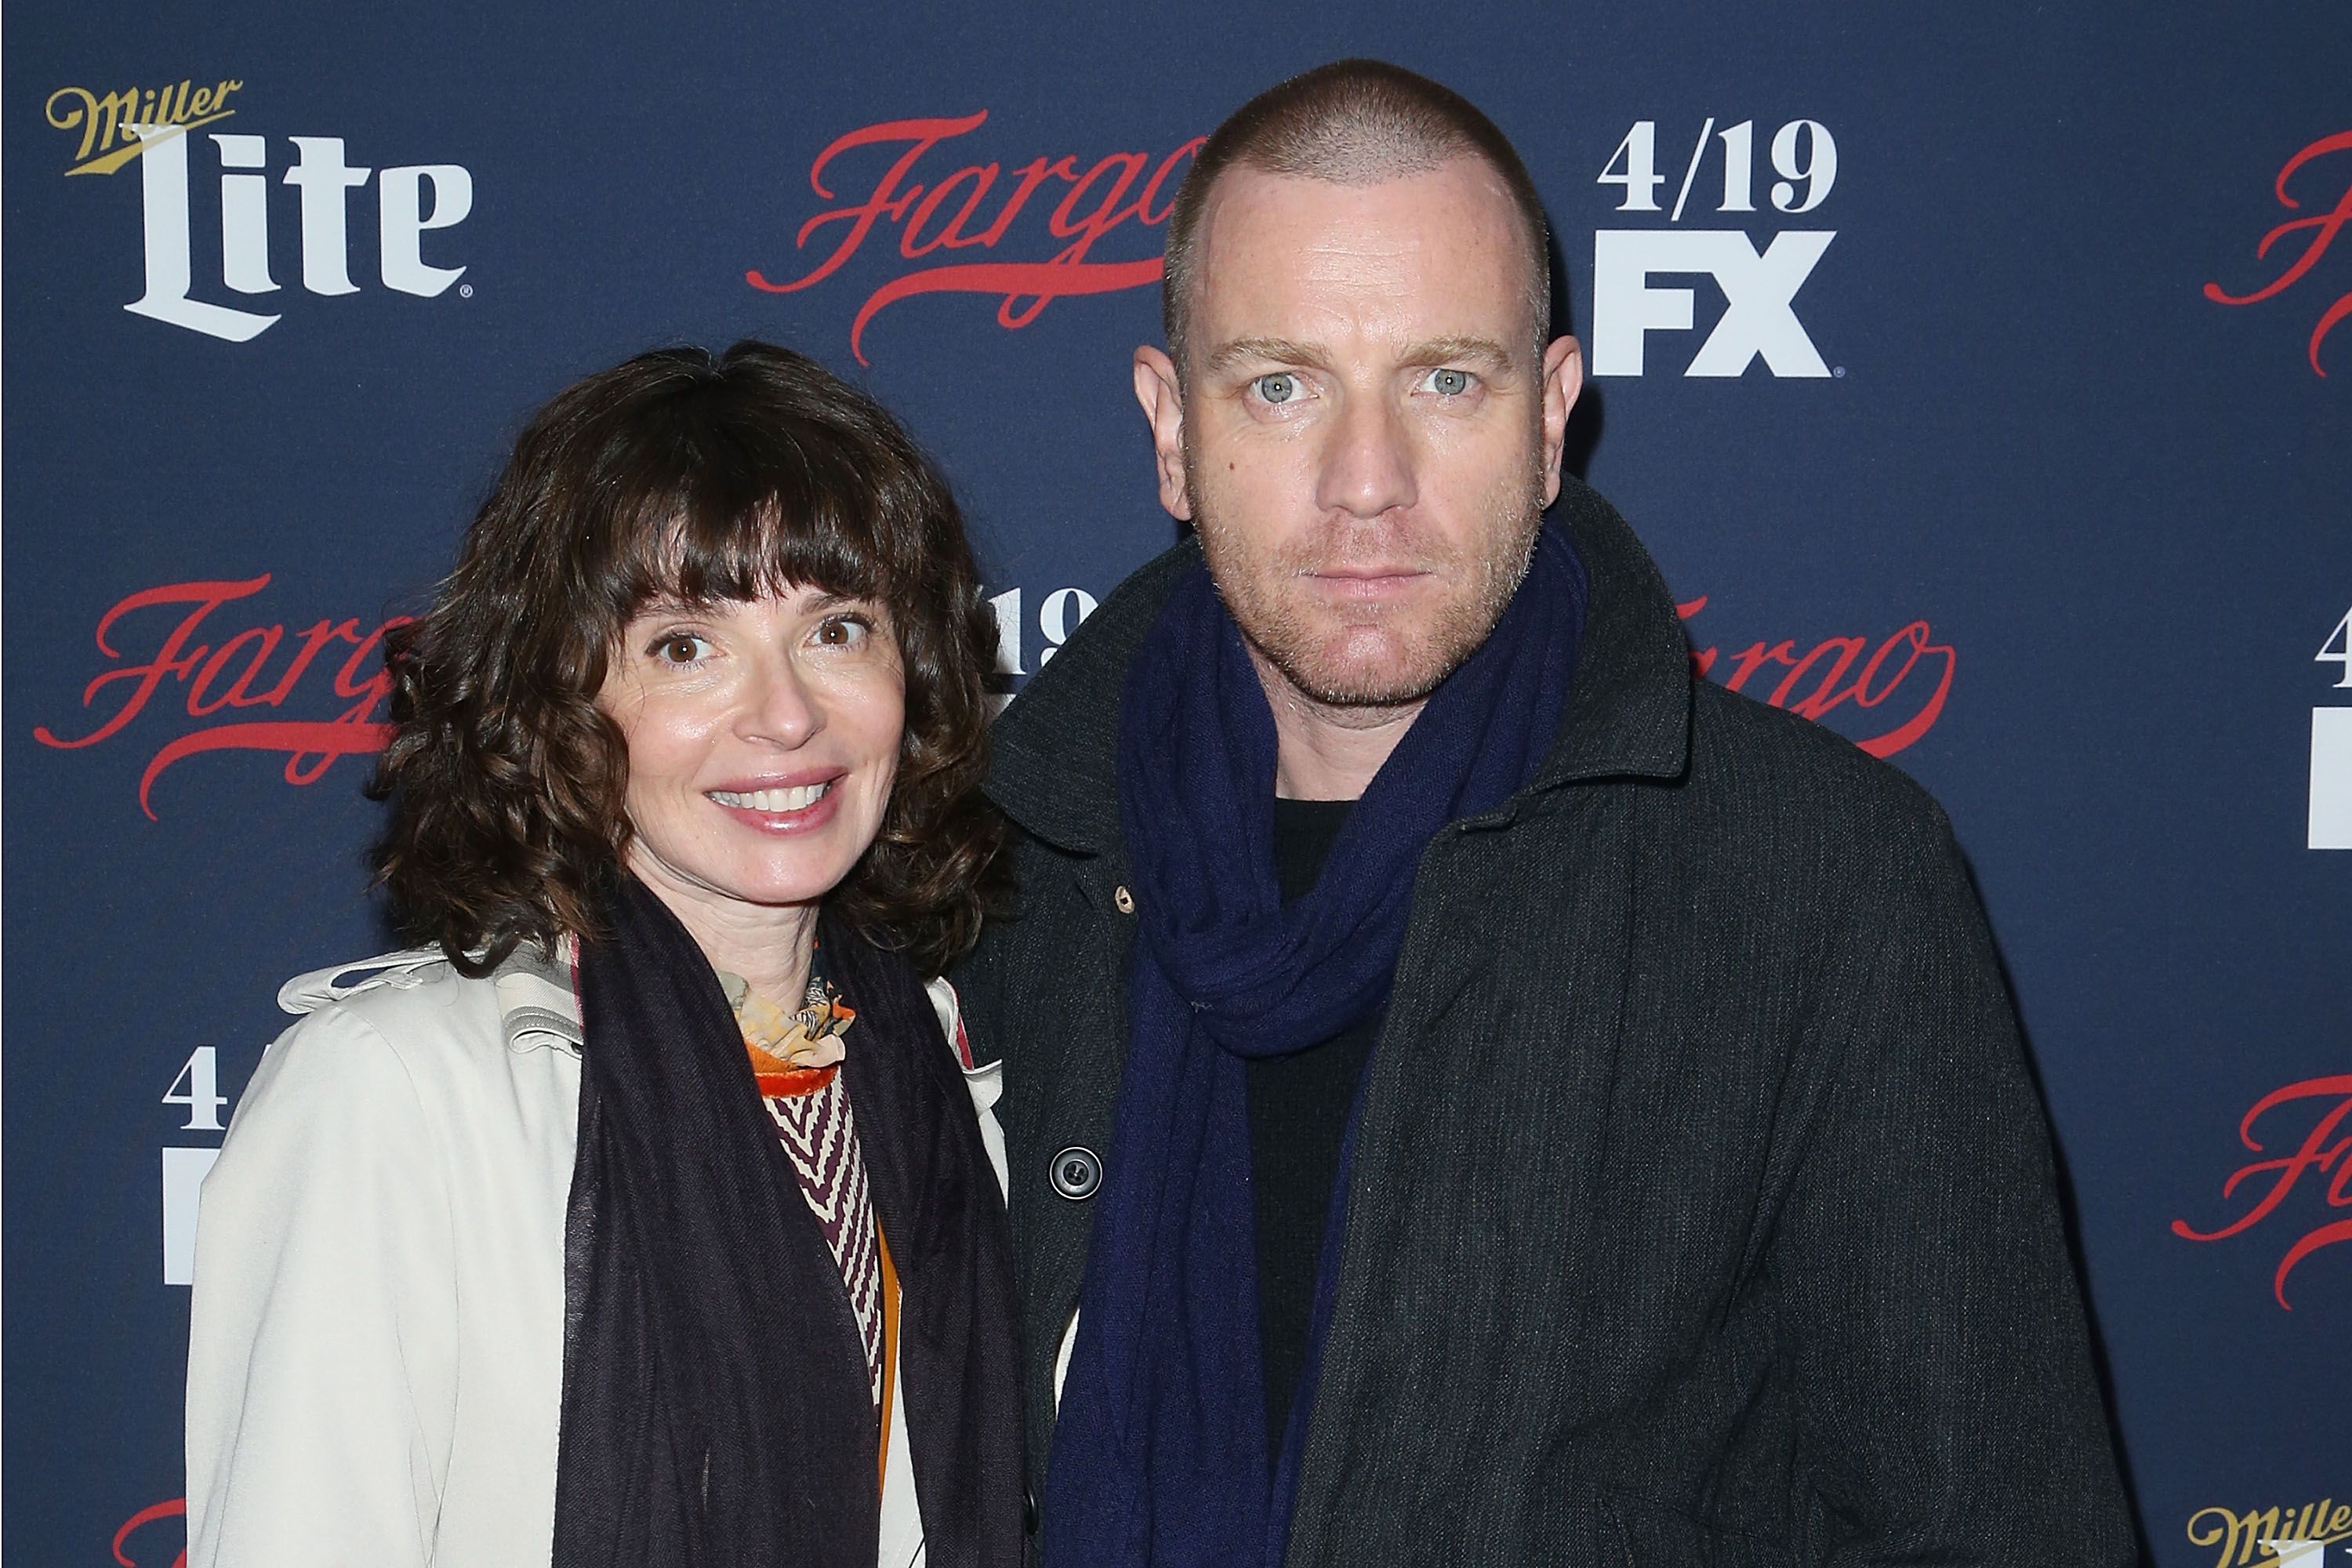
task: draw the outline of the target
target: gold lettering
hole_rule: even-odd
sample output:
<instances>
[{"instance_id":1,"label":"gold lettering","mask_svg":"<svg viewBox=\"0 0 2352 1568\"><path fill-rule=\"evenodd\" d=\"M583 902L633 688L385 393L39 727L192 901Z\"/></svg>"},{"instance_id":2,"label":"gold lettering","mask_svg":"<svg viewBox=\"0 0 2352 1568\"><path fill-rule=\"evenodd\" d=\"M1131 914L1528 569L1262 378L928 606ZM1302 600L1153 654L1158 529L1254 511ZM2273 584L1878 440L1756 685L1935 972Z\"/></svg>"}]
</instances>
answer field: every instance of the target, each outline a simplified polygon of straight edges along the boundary
<instances>
[{"instance_id":1,"label":"gold lettering","mask_svg":"<svg viewBox=\"0 0 2352 1568\"><path fill-rule=\"evenodd\" d=\"M2352 1525L2352 1505L2339 1505L2330 1513L2325 1532L2332 1536L2341 1533Z\"/></svg>"},{"instance_id":2,"label":"gold lettering","mask_svg":"<svg viewBox=\"0 0 2352 1568\"><path fill-rule=\"evenodd\" d=\"M159 89L127 89L100 97L82 87L61 88L50 95L44 108L48 122L57 129L80 132L80 140L67 174L111 174L140 155L146 147L131 126L170 127L173 132L189 132L235 113L224 100L245 85L240 79L227 79L208 89L195 89L192 78Z\"/></svg>"},{"instance_id":3,"label":"gold lettering","mask_svg":"<svg viewBox=\"0 0 2352 1568\"><path fill-rule=\"evenodd\" d=\"M86 88L68 87L55 90L45 102L45 116L53 128L69 130L79 126L84 128L84 137L78 157L88 155L95 128L95 97ZM58 108L59 100L77 98L80 100L80 108L68 106L61 117Z\"/></svg>"},{"instance_id":4,"label":"gold lettering","mask_svg":"<svg viewBox=\"0 0 2352 1568\"><path fill-rule=\"evenodd\" d=\"M2277 1538L2280 1510L2275 1506L2260 1514L2250 1511L2242 1517L2224 1507L2207 1507L2197 1511L2188 1521L2186 1535L2192 1544L2210 1546L2219 1543L2221 1549L2214 1568L2246 1568L2262 1540Z\"/></svg>"},{"instance_id":5,"label":"gold lettering","mask_svg":"<svg viewBox=\"0 0 2352 1568\"><path fill-rule=\"evenodd\" d=\"M135 88L108 94L101 100L83 87L67 87L50 94L45 109L48 123L60 130L82 129L82 137L73 161L79 163L94 153L107 152L127 136L127 122L136 121L139 92ZM61 115L58 105L61 100L71 100ZM100 134L100 117L104 127Z\"/></svg>"},{"instance_id":6,"label":"gold lettering","mask_svg":"<svg viewBox=\"0 0 2352 1568\"><path fill-rule=\"evenodd\" d=\"M2186 1525L2186 1536L2192 1544L2210 1546L2223 1540L2234 1524L2234 1517L2229 1510L2217 1507L2207 1507L2191 1515ZM2226 1549L2216 1568L2229 1568L2229 1552ZM2210 1516L2217 1516L2210 1525L2205 1523Z\"/></svg>"},{"instance_id":7,"label":"gold lettering","mask_svg":"<svg viewBox=\"0 0 2352 1568\"><path fill-rule=\"evenodd\" d=\"M2245 1540L2236 1560L2242 1568L2253 1560L2259 1552L2267 1560L2270 1554L2262 1547L2264 1541L2277 1538L2280 1533L2280 1510L2274 1506L2258 1515L2250 1510L2231 1531L2233 1540L2242 1531Z\"/></svg>"}]
</instances>

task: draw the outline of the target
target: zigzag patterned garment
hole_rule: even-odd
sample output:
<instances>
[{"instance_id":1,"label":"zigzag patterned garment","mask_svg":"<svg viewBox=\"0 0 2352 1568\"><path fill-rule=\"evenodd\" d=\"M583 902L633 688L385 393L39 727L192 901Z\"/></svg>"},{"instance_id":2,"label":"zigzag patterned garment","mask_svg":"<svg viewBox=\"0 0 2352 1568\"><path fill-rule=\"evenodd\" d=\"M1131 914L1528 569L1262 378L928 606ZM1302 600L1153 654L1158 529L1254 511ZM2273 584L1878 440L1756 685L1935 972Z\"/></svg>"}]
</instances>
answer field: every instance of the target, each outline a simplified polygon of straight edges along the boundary
<instances>
[{"instance_id":1,"label":"zigzag patterned garment","mask_svg":"<svg viewBox=\"0 0 2352 1568\"><path fill-rule=\"evenodd\" d=\"M836 1071L822 1088L801 1095L763 1097L807 1204L820 1224L845 1285L866 1348L875 1403L881 1406L885 1373L882 1277L868 1179L848 1098L841 1077Z\"/></svg>"}]
</instances>

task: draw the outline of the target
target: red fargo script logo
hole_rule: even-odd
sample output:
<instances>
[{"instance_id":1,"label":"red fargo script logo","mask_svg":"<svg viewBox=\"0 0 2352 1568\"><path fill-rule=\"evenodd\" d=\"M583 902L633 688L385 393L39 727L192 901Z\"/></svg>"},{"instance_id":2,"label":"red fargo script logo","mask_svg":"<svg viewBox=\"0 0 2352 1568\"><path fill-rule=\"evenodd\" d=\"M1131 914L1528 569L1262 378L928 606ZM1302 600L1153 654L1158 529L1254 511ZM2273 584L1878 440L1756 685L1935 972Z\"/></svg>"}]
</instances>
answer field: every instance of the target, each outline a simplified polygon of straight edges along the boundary
<instances>
[{"instance_id":1,"label":"red fargo script logo","mask_svg":"<svg viewBox=\"0 0 2352 1568\"><path fill-rule=\"evenodd\" d=\"M1953 646L1934 642L1930 623L1917 619L1877 642L1859 635L1825 637L1801 652L1794 640L1758 641L1730 656L1727 668L1717 668L1724 655L1715 646L1696 650L1691 658L1698 675L1717 679L1724 686L1818 721L1851 702L1856 719L1865 715L1882 729L1853 737L1860 749L1881 759L1895 754L1921 739L1937 721L1952 687L1958 656ZM1706 608L1708 601L1705 595L1677 605L1685 623ZM1901 703L1891 701L1906 686L1911 690Z\"/></svg>"},{"instance_id":2,"label":"red fargo script logo","mask_svg":"<svg viewBox=\"0 0 2352 1568\"><path fill-rule=\"evenodd\" d=\"M2300 235L2301 249L2282 252L2278 275L2243 294L2232 294L2217 282L2207 282L2202 292L2213 302L2233 306L2250 305L2276 297L2301 281L2326 254L2352 216L2352 130L2317 139L2288 158L2273 182L2277 202L2290 210L2302 210L2303 203L2288 192L2289 182L2307 164L2331 158L2328 170L2344 177L2344 187L2330 209L2284 221L2264 234L2256 247L2256 258L2270 262L2273 247ZM2336 297L2320 314L2308 342L2307 356L2315 374L2326 375L2318 357L2322 342L2352 311L2352 290Z\"/></svg>"},{"instance_id":3,"label":"red fargo script logo","mask_svg":"<svg viewBox=\"0 0 2352 1568\"><path fill-rule=\"evenodd\" d=\"M143 1568L156 1560L152 1556L136 1557L126 1552L132 1536L143 1531L145 1527L165 1520L184 1518L186 1511L184 1499L173 1499L149 1506L134 1514L119 1528L112 1540L112 1556L121 1568ZM172 1568L185 1568L187 1552L184 1544L173 1560Z\"/></svg>"},{"instance_id":4,"label":"red fargo script logo","mask_svg":"<svg viewBox=\"0 0 2352 1568\"><path fill-rule=\"evenodd\" d=\"M2242 1234L2274 1216L2293 1192L2305 1185L2330 1211L2352 1208L2352 1074L2315 1078L2290 1084L2265 1095L2246 1112L2240 1124L2240 1141L2248 1151L2265 1155L2284 1129L2299 1125L2299 1114L2313 1118L2299 1138L2288 1133L2293 1151L2250 1162L2232 1173L2222 1184L2223 1199L2245 1201L2248 1206L2233 1220L2212 1230L2200 1230L2178 1218L2170 1226L2177 1236L2196 1242L2216 1242ZM2301 1233L2287 1247L2273 1275L2273 1295L2283 1308L2289 1307L2284 1292L2288 1277L2303 1261L2320 1249L2352 1240L2352 1215L2311 1225L2307 1201ZM2279 1227L2293 1235L2294 1222ZM2260 1137L2256 1123L2268 1121Z\"/></svg>"},{"instance_id":5,"label":"red fargo script logo","mask_svg":"<svg viewBox=\"0 0 2352 1568\"><path fill-rule=\"evenodd\" d=\"M283 777L289 785L313 784L341 757L375 753L390 736L381 713L391 685L381 657L383 636L410 617L320 619L299 628L236 612L270 585L267 574L248 579L182 582L141 590L121 599L100 616L94 640L105 665L83 688L80 705L90 713L82 725L38 725L34 738L48 747L72 751L114 741L142 719L169 715L192 722L155 748L140 776L138 802L152 820L153 786L163 773L192 755L216 751L257 751L283 756ZM1886 758L1912 745L1936 726L1952 689L1958 652L1936 639L1928 621L1915 619L1886 637L1833 636L1807 642L1760 639L1730 652L1706 646L1691 654L1696 673L1811 720L1832 718L1865 752ZM1707 607L1703 595L1677 606L1686 623Z\"/></svg>"},{"instance_id":6,"label":"red fargo script logo","mask_svg":"<svg viewBox=\"0 0 2352 1568\"><path fill-rule=\"evenodd\" d=\"M364 629L362 620L324 618L294 632L282 624L248 625L233 631L215 618L224 607L259 594L271 580L265 574L243 581L201 581L165 584L130 595L107 610L98 623L95 643L110 665L84 687L82 706L96 710L96 723L84 733L60 733L47 724L35 728L35 738L47 746L74 750L110 740L147 711L169 678L184 692L184 713L197 725L158 748L141 776L138 800L152 820L152 788L163 772L192 754L218 750L255 750L285 754L284 777L292 785L313 784L341 756L375 752L383 743L387 728L375 718L390 686L380 658L383 636L409 617L393 616ZM322 684L342 710L322 720L279 717L299 691L314 695ZM245 719L239 714L267 709L270 719Z\"/></svg>"},{"instance_id":7,"label":"red fargo script logo","mask_svg":"<svg viewBox=\"0 0 2352 1568\"><path fill-rule=\"evenodd\" d=\"M893 303L919 294L955 291L998 297L997 321L1008 330L1026 327L1055 299L1154 285L1161 279L1162 260L1156 240L1148 255L1121 260L1095 255L1096 247L1123 227L1153 229L1167 222L1182 172L1204 139L1196 137L1157 159L1149 151L1114 152L1082 168L1078 155L1038 156L1008 173L998 161L971 163L938 176L931 172L954 153L936 154L942 144L978 130L989 117L983 110L965 117L897 120L870 125L838 137L817 155L808 177L816 196L833 205L804 220L795 236L795 247L807 252L814 240L831 247L805 273L779 279L755 268L745 274L751 287L777 294L803 289L829 279L859 253L885 218L896 229L898 258L915 265L871 291L852 322L849 346L863 364L862 333L876 315ZM860 197L843 197L830 182L871 166L877 157L888 157ZM948 256L976 250L986 259L950 260Z\"/></svg>"}]
</instances>

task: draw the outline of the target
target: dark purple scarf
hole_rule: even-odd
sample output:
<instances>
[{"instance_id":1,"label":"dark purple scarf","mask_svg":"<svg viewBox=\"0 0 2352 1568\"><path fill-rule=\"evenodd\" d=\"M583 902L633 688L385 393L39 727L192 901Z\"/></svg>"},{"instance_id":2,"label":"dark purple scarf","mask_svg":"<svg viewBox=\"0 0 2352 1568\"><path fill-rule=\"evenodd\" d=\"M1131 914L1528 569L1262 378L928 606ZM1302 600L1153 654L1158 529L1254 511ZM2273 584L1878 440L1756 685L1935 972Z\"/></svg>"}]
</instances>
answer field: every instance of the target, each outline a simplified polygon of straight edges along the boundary
<instances>
[{"instance_id":1,"label":"dark purple scarf","mask_svg":"<svg viewBox=\"0 0 2352 1568\"><path fill-rule=\"evenodd\" d=\"M1258 1568L1281 1562L1345 1219L1347 1153L1330 1210L1306 1369L1286 1434L1265 1432L1246 1115L1246 1058L1291 1053L1319 1044L1384 1006L1407 928L1413 876L1426 844L1448 823L1494 807L1533 778L1564 711L1586 605L1586 577L1565 531L1549 524L1540 531L1528 576L1488 639L1433 696L1352 811L1311 893L1285 905L1272 855L1276 735L1271 711L1239 632L1202 567L1177 586L1137 654L1124 687L1118 763L1119 804L1141 925L1129 978L1129 1043L1111 1148L1097 1204L1077 1336L1051 1449L1044 1525L1046 1568ZM1282 1445L1269 1477L1268 1443Z\"/></svg>"}]
</instances>

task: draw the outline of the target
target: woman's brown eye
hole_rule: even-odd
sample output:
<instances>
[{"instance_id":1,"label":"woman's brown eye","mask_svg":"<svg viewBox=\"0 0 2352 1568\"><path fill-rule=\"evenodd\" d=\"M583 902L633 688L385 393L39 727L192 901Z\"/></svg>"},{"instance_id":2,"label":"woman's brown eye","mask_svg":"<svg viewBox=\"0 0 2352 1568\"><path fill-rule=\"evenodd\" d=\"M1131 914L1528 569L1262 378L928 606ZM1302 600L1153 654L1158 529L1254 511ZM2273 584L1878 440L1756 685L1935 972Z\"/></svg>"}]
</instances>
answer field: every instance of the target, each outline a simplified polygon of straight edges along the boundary
<instances>
[{"instance_id":1,"label":"woman's brown eye","mask_svg":"<svg viewBox=\"0 0 2352 1568\"><path fill-rule=\"evenodd\" d=\"M688 634L674 634L656 644L656 657L667 662L680 664L691 663L696 660L701 639Z\"/></svg>"}]
</instances>

